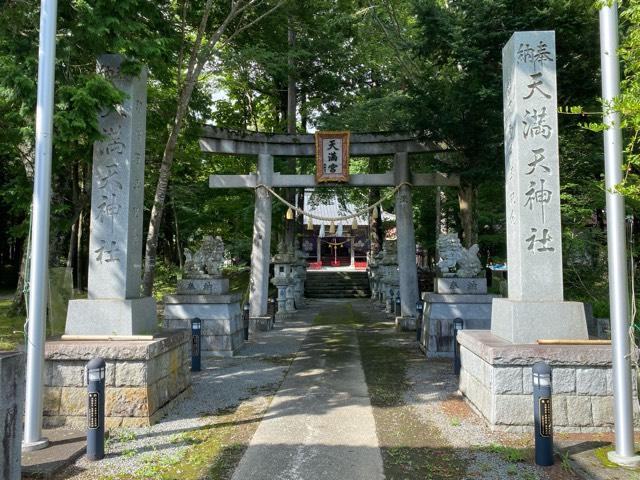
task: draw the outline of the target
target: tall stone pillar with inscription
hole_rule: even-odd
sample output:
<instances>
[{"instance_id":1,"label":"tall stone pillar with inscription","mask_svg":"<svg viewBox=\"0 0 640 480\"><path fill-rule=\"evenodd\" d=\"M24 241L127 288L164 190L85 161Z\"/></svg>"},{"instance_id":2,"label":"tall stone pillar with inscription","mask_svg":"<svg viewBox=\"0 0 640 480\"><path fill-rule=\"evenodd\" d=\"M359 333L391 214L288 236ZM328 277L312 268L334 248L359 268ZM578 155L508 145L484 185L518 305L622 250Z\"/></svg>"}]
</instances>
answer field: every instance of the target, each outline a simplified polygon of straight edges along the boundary
<instances>
[{"instance_id":1,"label":"tall stone pillar with inscription","mask_svg":"<svg viewBox=\"0 0 640 480\"><path fill-rule=\"evenodd\" d=\"M509 299L494 299L492 313L492 333L513 343L532 343L541 338L566 339L587 339L587 330L583 303L563 301L562 249L561 234L557 105L555 35L552 31L536 32L515 32L503 50L503 68L505 147L507 246L509 273Z\"/></svg>"},{"instance_id":2,"label":"tall stone pillar with inscription","mask_svg":"<svg viewBox=\"0 0 640 480\"><path fill-rule=\"evenodd\" d=\"M503 50L508 264L508 298L493 299L490 331L463 329L455 336L460 346L460 365L459 390L495 430L533 432L532 365L542 359L552 367L554 380L553 411L553 430L571 432L610 432L613 426L611 379L611 345L589 344L583 303L564 301L563 293L558 144L558 126L556 114L556 57L554 31L515 32ZM536 341L540 339L553 339L552 344Z\"/></svg>"},{"instance_id":3,"label":"tall stone pillar with inscription","mask_svg":"<svg viewBox=\"0 0 640 480\"><path fill-rule=\"evenodd\" d=\"M99 116L99 128L105 139L94 143L92 179L91 224L88 287L88 300L72 300L69 304L65 333L69 335L103 335L126 336L153 333L156 329L156 306L153 297L141 297L140 291L141 273L144 166L146 122L146 94L147 72L144 67L136 78L119 73L123 58L117 55L103 55L98 62L98 69L128 96L117 110L105 112Z\"/></svg>"},{"instance_id":4,"label":"tall stone pillar with inscription","mask_svg":"<svg viewBox=\"0 0 640 480\"><path fill-rule=\"evenodd\" d=\"M83 428L86 424L86 376L84 370L87 361L98 356L104 358L106 365L105 385L108 393L105 409L106 426L146 426L154 423L163 416L174 400L189 390L190 381L191 334L185 330L157 330L155 299L141 297L142 214L143 198L147 73L144 67L137 76L123 75L120 68L124 59L116 54L99 57L98 70L125 94L125 100L113 111L105 111L99 115L99 128L105 139L94 143L88 299L69 301L65 333L61 338L48 340L45 347L46 368L44 424L59 426L63 423L70 427Z\"/></svg>"}]
</instances>

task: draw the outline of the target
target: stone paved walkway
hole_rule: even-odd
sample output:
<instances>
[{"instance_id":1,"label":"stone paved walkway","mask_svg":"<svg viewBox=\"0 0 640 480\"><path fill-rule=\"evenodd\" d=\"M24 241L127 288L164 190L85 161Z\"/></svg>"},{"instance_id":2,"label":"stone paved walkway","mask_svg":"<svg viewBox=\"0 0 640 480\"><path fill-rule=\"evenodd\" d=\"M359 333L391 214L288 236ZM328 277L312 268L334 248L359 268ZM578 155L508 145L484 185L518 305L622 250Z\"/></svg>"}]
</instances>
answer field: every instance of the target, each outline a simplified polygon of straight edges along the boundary
<instances>
[{"instance_id":1,"label":"stone paved walkway","mask_svg":"<svg viewBox=\"0 0 640 480\"><path fill-rule=\"evenodd\" d=\"M233 480L281 479L286 480L309 479L330 479L373 480L384 478L382 458L379 449L375 423L361 362L357 337L353 326L337 324L312 327L233 476Z\"/></svg>"}]
</instances>

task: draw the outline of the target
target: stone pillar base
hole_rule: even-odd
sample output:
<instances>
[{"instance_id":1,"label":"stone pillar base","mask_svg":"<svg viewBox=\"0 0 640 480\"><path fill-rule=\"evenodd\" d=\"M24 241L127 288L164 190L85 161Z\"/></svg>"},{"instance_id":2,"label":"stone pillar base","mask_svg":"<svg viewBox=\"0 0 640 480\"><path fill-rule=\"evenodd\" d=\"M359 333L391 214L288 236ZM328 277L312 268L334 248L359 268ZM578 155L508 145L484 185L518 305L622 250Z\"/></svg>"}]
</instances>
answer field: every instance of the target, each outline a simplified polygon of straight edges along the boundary
<instances>
[{"instance_id":1,"label":"stone pillar base","mask_svg":"<svg viewBox=\"0 0 640 480\"><path fill-rule=\"evenodd\" d=\"M430 358L453 358L453 320L460 317L463 321L463 328L473 330L489 330L491 326L492 302L494 295L476 294L438 294L429 292L422 295L424 302L424 315L420 342L422 348Z\"/></svg>"},{"instance_id":2,"label":"stone pillar base","mask_svg":"<svg viewBox=\"0 0 640 480\"><path fill-rule=\"evenodd\" d=\"M250 335L259 332L265 332L271 330L273 326L272 323L272 316L261 316L257 317L249 317L249 329Z\"/></svg>"},{"instance_id":3,"label":"stone pillar base","mask_svg":"<svg viewBox=\"0 0 640 480\"><path fill-rule=\"evenodd\" d=\"M491 333L513 343L536 343L538 339L588 339L588 332L584 304L579 302L523 302L500 298L493 299L491 322Z\"/></svg>"},{"instance_id":4,"label":"stone pillar base","mask_svg":"<svg viewBox=\"0 0 640 480\"><path fill-rule=\"evenodd\" d=\"M401 331L416 331L416 317L408 316L400 316L395 318L395 322L396 330Z\"/></svg>"},{"instance_id":5,"label":"stone pillar base","mask_svg":"<svg viewBox=\"0 0 640 480\"><path fill-rule=\"evenodd\" d=\"M86 428L86 408L87 390L85 368L88 361L96 357L103 357L106 362L105 403L106 427L111 428L120 426L135 427L152 425L158 421L175 400L189 392L191 383L190 363L191 359L191 334L185 331L167 331L156 335L152 340L138 341L125 339L104 341L88 340L56 340L45 343L44 425L48 427L66 426L82 429Z\"/></svg>"},{"instance_id":6,"label":"stone pillar base","mask_svg":"<svg viewBox=\"0 0 640 480\"><path fill-rule=\"evenodd\" d=\"M158 330L155 298L150 297L130 299L81 299L69 301L65 330L65 335L96 335L119 336L148 335L152 334Z\"/></svg>"},{"instance_id":7,"label":"stone pillar base","mask_svg":"<svg viewBox=\"0 0 640 480\"><path fill-rule=\"evenodd\" d=\"M212 356L231 357L244 345L244 330L240 305L240 296L236 294L204 295L184 295L178 294L164 296L164 326L168 329L185 329L191 331L191 319L198 317L202 322L201 329L202 341L201 348L203 356Z\"/></svg>"},{"instance_id":8,"label":"stone pillar base","mask_svg":"<svg viewBox=\"0 0 640 480\"><path fill-rule=\"evenodd\" d=\"M533 432L533 420L532 365L538 361L548 362L552 368L552 403L553 429L557 432L610 432L614 429L611 345L547 345L510 343L484 330L462 330L458 334L461 356L461 368L459 382L459 390L470 404L494 430L517 432ZM634 401L634 416L636 429L640 424L638 402ZM632 377L635 397L636 385L635 371Z\"/></svg>"}]
</instances>

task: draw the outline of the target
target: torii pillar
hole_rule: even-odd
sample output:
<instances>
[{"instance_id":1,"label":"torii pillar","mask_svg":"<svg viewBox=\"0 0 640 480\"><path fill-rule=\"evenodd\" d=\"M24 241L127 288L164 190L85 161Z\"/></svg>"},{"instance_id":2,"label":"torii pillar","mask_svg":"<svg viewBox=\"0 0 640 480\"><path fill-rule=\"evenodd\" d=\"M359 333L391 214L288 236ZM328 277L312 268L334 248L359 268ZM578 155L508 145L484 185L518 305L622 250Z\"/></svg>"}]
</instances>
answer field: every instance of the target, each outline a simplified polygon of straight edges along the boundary
<instances>
[{"instance_id":1,"label":"torii pillar","mask_svg":"<svg viewBox=\"0 0 640 480\"><path fill-rule=\"evenodd\" d=\"M394 170L395 184L401 186L396 194L395 205L397 240L401 309L401 316L396 318L396 327L402 330L416 330L416 303L419 299L419 290L417 273L415 235L412 210L411 187L407 183L411 182L411 176L408 161L408 156L407 152L395 153Z\"/></svg>"},{"instance_id":2,"label":"torii pillar","mask_svg":"<svg viewBox=\"0 0 640 480\"><path fill-rule=\"evenodd\" d=\"M258 186L255 193L255 206L252 247L249 300L250 331L267 330L270 324L270 316L268 316L268 297L270 254L272 214L272 201L270 193L264 188ZM273 173L273 156L269 154L258 154L257 185L271 186Z\"/></svg>"}]
</instances>

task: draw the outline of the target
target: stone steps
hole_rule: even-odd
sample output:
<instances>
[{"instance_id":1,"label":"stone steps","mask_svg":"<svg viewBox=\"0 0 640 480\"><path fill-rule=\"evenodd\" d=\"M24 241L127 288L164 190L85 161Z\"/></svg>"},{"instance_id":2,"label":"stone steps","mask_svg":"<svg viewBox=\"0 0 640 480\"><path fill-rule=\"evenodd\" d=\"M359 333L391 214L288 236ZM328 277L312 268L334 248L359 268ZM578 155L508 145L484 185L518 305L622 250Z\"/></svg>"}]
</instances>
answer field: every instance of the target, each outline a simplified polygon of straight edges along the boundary
<instances>
[{"instance_id":1,"label":"stone steps","mask_svg":"<svg viewBox=\"0 0 640 480\"><path fill-rule=\"evenodd\" d=\"M326 299L333 298L370 298L370 294L365 293L367 292L352 293L341 291L343 292L322 293L318 293L314 292L306 295L306 298L314 298L319 299L328 298Z\"/></svg>"},{"instance_id":2,"label":"stone steps","mask_svg":"<svg viewBox=\"0 0 640 480\"><path fill-rule=\"evenodd\" d=\"M366 270L356 272L319 272L307 275L305 282L305 296L309 298L368 298L371 294Z\"/></svg>"}]
</instances>

